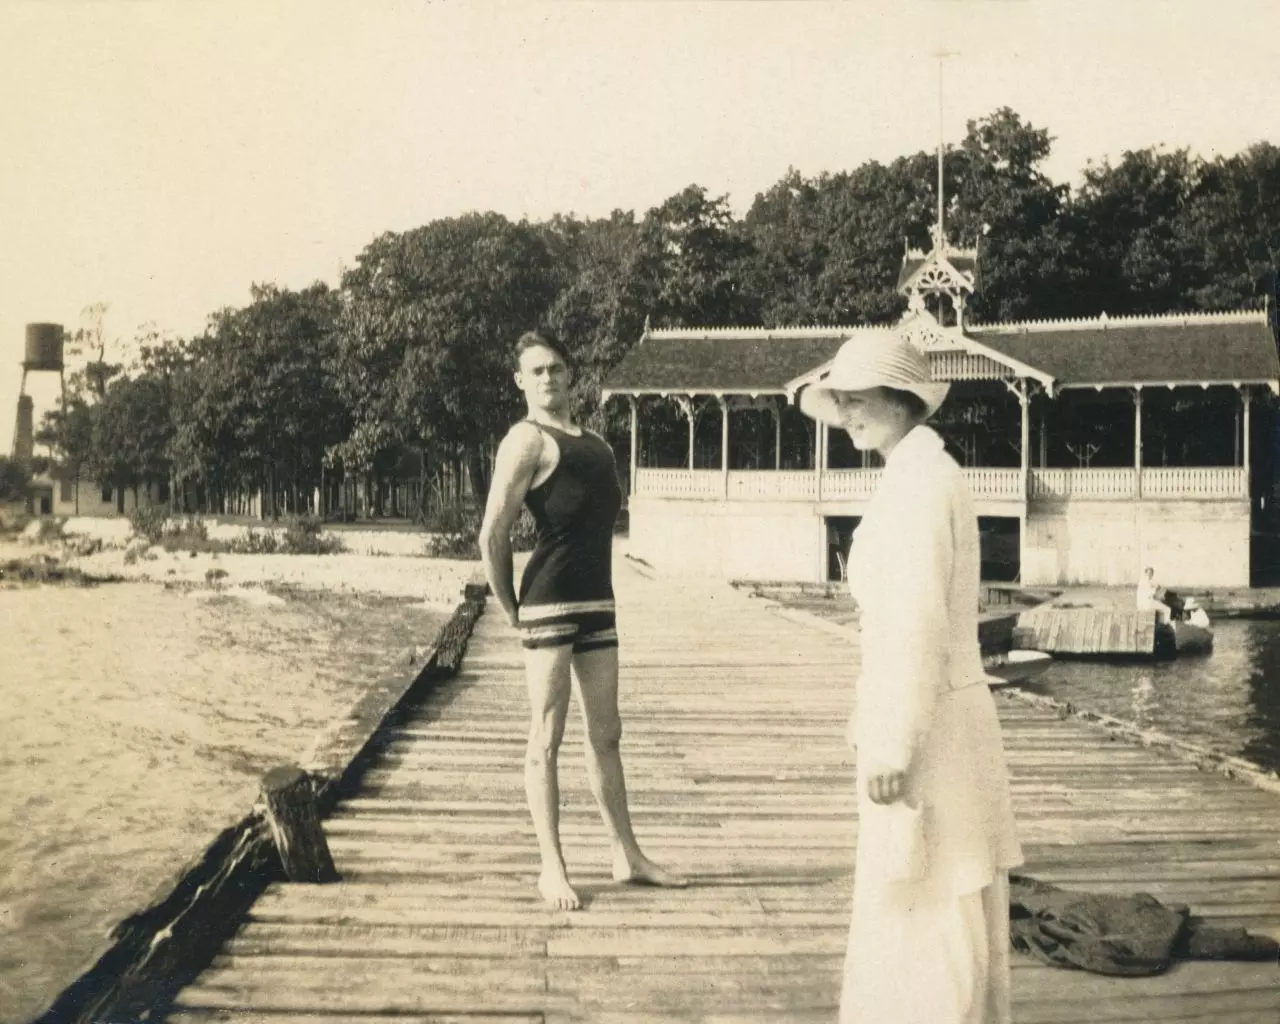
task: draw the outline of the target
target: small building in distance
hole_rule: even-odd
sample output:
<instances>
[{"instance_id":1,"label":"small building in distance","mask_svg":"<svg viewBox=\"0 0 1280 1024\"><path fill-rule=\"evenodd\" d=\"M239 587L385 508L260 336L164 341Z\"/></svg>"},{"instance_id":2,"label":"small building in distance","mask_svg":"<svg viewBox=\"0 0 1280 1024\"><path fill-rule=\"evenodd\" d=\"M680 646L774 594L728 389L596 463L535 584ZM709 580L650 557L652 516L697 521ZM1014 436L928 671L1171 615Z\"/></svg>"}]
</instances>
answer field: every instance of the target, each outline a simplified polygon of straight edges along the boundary
<instances>
[{"instance_id":1,"label":"small building in distance","mask_svg":"<svg viewBox=\"0 0 1280 1024\"><path fill-rule=\"evenodd\" d=\"M795 408L799 391L825 376L840 344L886 330L901 330L927 355L935 378L952 382L951 395L933 422L964 469L980 520L984 577L1033 584L1132 584L1148 564L1168 586L1249 586L1252 526L1272 502L1271 396L1280 391L1276 336L1267 311L1252 311L969 325L964 302L976 285L976 253L938 244L930 252L908 251L898 283L909 307L896 327L650 329L606 379L603 397L625 396L631 407L630 551L663 570L750 579L821 581L842 578L848 544L881 474L874 458L855 451L844 432L816 425Z\"/></svg>"}]
</instances>

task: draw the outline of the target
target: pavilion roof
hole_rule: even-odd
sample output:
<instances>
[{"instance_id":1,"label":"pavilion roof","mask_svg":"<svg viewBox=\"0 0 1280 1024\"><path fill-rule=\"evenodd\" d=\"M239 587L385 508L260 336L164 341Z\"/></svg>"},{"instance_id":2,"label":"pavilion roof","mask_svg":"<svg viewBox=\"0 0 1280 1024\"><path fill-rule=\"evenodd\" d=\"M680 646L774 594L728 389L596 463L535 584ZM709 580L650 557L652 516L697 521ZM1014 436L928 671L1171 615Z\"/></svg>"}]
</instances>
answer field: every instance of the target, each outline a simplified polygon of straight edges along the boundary
<instances>
[{"instance_id":1,"label":"pavilion roof","mask_svg":"<svg viewBox=\"0 0 1280 1024\"><path fill-rule=\"evenodd\" d=\"M966 335L995 351L1038 368L1054 378L1056 386L1117 386L1135 384L1226 384L1246 382L1260 383L1280 380L1280 363L1274 334L1264 312L1171 314L1158 316L1083 319L966 326Z\"/></svg>"},{"instance_id":2,"label":"pavilion roof","mask_svg":"<svg viewBox=\"0 0 1280 1024\"><path fill-rule=\"evenodd\" d=\"M651 329L609 374L604 385L605 393L785 393L787 383L831 359L845 340L858 332L883 330L887 328L859 328L832 326L828 327Z\"/></svg>"},{"instance_id":3,"label":"pavilion roof","mask_svg":"<svg viewBox=\"0 0 1280 1024\"><path fill-rule=\"evenodd\" d=\"M1275 338L1264 311L1178 315L1045 321L965 326L965 336L999 356L1041 371L1057 387L1193 384L1270 383L1280 381L1280 365ZM891 327L823 327L650 329L606 378L603 393L787 393L787 385L828 362L844 340Z\"/></svg>"}]
</instances>

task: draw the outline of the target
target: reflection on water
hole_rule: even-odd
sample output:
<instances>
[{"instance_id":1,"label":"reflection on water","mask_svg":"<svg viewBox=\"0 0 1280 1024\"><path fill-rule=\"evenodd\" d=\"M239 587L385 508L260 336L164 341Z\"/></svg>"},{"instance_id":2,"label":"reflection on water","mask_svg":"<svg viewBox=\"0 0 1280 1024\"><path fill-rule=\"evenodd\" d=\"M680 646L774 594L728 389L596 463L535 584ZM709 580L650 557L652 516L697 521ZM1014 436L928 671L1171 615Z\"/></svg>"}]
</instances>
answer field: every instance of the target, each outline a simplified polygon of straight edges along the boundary
<instances>
[{"instance_id":1,"label":"reflection on water","mask_svg":"<svg viewBox=\"0 0 1280 1024\"><path fill-rule=\"evenodd\" d=\"M146 902L227 825L243 816L254 802L260 774L274 763L304 757L317 733L354 703L360 688L403 659L408 644L430 642L441 616L418 605L330 597L282 603L204 600L144 583L90 588L44 587L0 590L0 997L0 1021L25 1020L84 967L86 958L117 919Z\"/></svg>"},{"instance_id":2,"label":"reflection on water","mask_svg":"<svg viewBox=\"0 0 1280 1024\"><path fill-rule=\"evenodd\" d=\"M1024 685L1027 690L1060 699L1235 756L1246 758L1267 768L1280 770L1280 621L1219 620L1214 623L1215 647L1212 654L1162 662L1117 663L1058 660L1039 678Z\"/></svg>"}]
</instances>

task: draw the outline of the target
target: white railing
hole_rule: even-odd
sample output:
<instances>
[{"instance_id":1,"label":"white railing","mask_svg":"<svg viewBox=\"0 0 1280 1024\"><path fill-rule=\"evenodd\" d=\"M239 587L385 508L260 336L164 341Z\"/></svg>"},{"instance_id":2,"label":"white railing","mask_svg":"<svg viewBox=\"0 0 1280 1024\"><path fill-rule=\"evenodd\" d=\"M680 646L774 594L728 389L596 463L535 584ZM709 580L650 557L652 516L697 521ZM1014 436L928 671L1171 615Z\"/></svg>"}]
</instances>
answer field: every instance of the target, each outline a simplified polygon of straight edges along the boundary
<instances>
[{"instance_id":1,"label":"white railing","mask_svg":"<svg viewBox=\"0 0 1280 1024\"><path fill-rule=\"evenodd\" d=\"M817 492L817 478L813 470L743 470L729 472L728 497L735 500L815 500Z\"/></svg>"},{"instance_id":2,"label":"white railing","mask_svg":"<svg viewBox=\"0 0 1280 1024\"><path fill-rule=\"evenodd\" d=\"M980 500L1005 500L1022 501L1023 495L1022 470L1006 468L967 468L963 470L972 498Z\"/></svg>"},{"instance_id":3,"label":"white railing","mask_svg":"<svg viewBox=\"0 0 1280 1024\"><path fill-rule=\"evenodd\" d=\"M879 484L883 470L877 469L828 469L821 475L820 492L823 500L848 500L865 501L872 497Z\"/></svg>"},{"instance_id":4,"label":"white railing","mask_svg":"<svg viewBox=\"0 0 1280 1024\"><path fill-rule=\"evenodd\" d=\"M1242 467L1166 467L1162 468L1144 468L1142 472L1142 494L1144 498L1162 498L1211 499L1244 498L1248 496L1248 471Z\"/></svg>"},{"instance_id":5,"label":"white railing","mask_svg":"<svg viewBox=\"0 0 1280 1024\"><path fill-rule=\"evenodd\" d=\"M711 499L724 497L724 474L717 470L694 470L671 468L639 468L636 472L636 496L693 499Z\"/></svg>"},{"instance_id":6,"label":"white railing","mask_svg":"<svg viewBox=\"0 0 1280 1024\"><path fill-rule=\"evenodd\" d=\"M722 470L701 470L640 468L636 475L636 496L682 499L750 501L817 501L820 493L822 501L868 501L874 494L883 473L881 469L832 469L819 476L812 470L730 470L727 480ZM1142 499L1226 500L1247 497L1249 485L1248 471L1241 467L1172 467L1142 469ZM1127 467L1098 469L1030 469L1030 498L1034 501L1095 500L1135 500L1138 496L1136 470ZM971 495L978 501L1022 501L1022 471L1008 468L967 468L963 470Z\"/></svg>"},{"instance_id":7,"label":"white railing","mask_svg":"<svg viewBox=\"0 0 1280 1024\"><path fill-rule=\"evenodd\" d=\"M1108 468L1104 469L1031 469L1031 498L1041 500L1092 499L1097 500L1117 500L1130 499L1136 496L1136 474L1133 468Z\"/></svg>"}]
</instances>

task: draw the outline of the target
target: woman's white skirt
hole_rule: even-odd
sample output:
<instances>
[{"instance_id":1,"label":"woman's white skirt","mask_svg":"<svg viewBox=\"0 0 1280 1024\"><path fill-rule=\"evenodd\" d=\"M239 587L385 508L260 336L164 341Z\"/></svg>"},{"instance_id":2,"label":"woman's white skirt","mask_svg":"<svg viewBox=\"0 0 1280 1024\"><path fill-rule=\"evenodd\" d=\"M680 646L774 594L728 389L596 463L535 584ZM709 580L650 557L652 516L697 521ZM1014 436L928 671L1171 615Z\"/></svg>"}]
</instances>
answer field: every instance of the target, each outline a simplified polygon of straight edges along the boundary
<instances>
[{"instance_id":1,"label":"woman's white skirt","mask_svg":"<svg viewBox=\"0 0 1280 1024\"><path fill-rule=\"evenodd\" d=\"M1009 1024L1011 1016L1007 871L1001 870L992 884L975 892L959 894L907 883L855 886L853 910L840 1005L839 1024Z\"/></svg>"}]
</instances>

